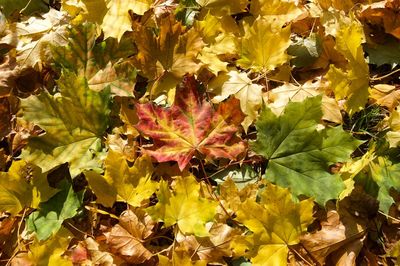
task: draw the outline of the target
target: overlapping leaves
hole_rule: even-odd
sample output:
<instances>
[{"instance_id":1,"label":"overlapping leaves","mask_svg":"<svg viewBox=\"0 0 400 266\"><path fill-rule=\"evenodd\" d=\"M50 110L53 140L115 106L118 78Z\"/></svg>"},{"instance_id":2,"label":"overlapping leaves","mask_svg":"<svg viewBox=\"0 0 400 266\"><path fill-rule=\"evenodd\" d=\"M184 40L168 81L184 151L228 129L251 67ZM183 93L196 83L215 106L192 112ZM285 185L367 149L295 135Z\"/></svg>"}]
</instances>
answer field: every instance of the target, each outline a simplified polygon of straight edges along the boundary
<instances>
[{"instance_id":1,"label":"overlapping leaves","mask_svg":"<svg viewBox=\"0 0 400 266\"><path fill-rule=\"evenodd\" d=\"M333 1L251 0L230 1L226 0L102 0L18 1L0 0L0 144L0 259L12 265L121 265L125 264L158 265L288 265L311 265L394 264L399 252L397 239L399 176L399 92L398 68L399 24L396 15L399 8L394 0L375 1L359 0Z\"/></svg>"}]
</instances>

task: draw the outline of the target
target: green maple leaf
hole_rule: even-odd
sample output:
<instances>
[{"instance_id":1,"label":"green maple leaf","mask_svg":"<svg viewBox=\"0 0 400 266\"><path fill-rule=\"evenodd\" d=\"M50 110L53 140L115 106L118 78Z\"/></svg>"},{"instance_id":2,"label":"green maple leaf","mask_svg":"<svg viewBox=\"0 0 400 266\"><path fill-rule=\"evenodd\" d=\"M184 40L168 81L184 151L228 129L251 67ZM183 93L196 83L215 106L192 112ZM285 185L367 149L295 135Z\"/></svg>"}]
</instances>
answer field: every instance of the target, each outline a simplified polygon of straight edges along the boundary
<instances>
[{"instance_id":1,"label":"green maple leaf","mask_svg":"<svg viewBox=\"0 0 400 266\"><path fill-rule=\"evenodd\" d=\"M42 168L44 173L64 163L69 163L71 176L74 177L82 172L82 170L93 169L99 169L101 161L98 155L102 148L101 139L108 124L108 120L110 97L110 93L107 89L101 92L95 92L89 89L85 79L77 76L73 73L64 71L58 82L60 93L52 95L47 92L43 92L39 95L33 95L26 99L21 99L21 108L24 119L38 125L47 132L44 135L30 138L27 148L22 153L22 158L37 165Z\"/></svg>"},{"instance_id":2,"label":"green maple leaf","mask_svg":"<svg viewBox=\"0 0 400 266\"><path fill-rule=\"evenodd\" d=\"M290 187L295 195L305 195L315 197L316 201L323 205L327 200L336 198L344 188L343 181L339 175L329 173L329 168L333 163L347 161L354 150L360 143L339 127L317 130L317 126L322 116L321 105L321 96L308 98L302 102L292 102L287 105L282 115L278 117L266 106L263 110L256 125L258 131L257 140L250 145L254 151L268 159L268 164L265 178L283 187Z\"/></svg>"},{"instance_id":3,"label":"green maple leaf","mask_svg":"<svg viewBox=\"0 0 400 266\"><path fill-rule=\"evenodd\" d=\"M36 237L40 240L44 240L47 239L57 232L61 227L64 220L74 217L77 213L82 203L83 193L75 193L71 184L69 184L64 180L58 185L61 191L45 202L40 204L38 210L34 212L28 217L27 226L28 231L36 233Z\"/></svg>"}]
</instances>

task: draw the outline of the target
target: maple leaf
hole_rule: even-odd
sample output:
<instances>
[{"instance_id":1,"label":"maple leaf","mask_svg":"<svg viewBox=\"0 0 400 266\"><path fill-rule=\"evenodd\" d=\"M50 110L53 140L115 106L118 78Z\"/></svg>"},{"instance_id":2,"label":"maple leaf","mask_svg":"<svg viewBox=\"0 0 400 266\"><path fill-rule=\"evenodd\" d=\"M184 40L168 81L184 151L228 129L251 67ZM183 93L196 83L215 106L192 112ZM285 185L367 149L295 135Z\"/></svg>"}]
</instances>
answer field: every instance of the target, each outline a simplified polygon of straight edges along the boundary
<instances>
[{"instance_id":1,"label":"maple leaf","mask_svg":"<svg viewBox=\"0 0 400 266\"><path fill-rule=\"evenodd\" d=\"M113 39L108 39L100 43L96 43L97 32L95 24L89 23L84 23L80 25L73 27L69 30L69 40L67 45L63 46L56 46L52 48L53 57L57 67L68 70L86 78L89 88L96 91L100 91L109 87L112 93L119 96L133 96L132 91L136 78L136 72L131 64L123 62L123 58L130 56L135 53L136 50L130 40L124 39L118 43Z\"/></svg>"},{"instance_id":2,"label":"maple leaf","mask_svg":"<svg viewBox=\"0 0 400 266\"><path fill-rule=\"evenodd\" d=\"M329 210L326 215L326 220L321 222L321 230L318 231L311 234L306 234L301 237L301 243L304 247L321 265L326 263L326 258L329 256L335 259L339 259L339 254L342 250L348 253L354 252L350 245L356 245L356 250L359 252L363 244L363 238L366 234L366 226L365 222L359 223L361 222L349 215L344 215L340 216L338 212L334 210ZM353 264L355 263L356 255L353 255ZM340 265L339 263L334 265Z\"/></svg>"},{"instance_id":3,"label":"maple leaf","mask_svg":"<svg viewBox=\"0 0 400 266\"><path fill-rule=\"evenodd\" d=\"M55 235L46 241L42 242L35 240L29 247L28 260L35 265L48 265L69 266L73 265L71 261L61 256L67 249L71 239L72 235L68 230L63 228Z\"/></svg>"},{"instance_id":4,"label":"maple leaf","mask_svg":"<svg viewBox=\"0 0 400 266\"><path fill-rule=\"evenodd\" d=\"M9 44L16 47L17 53L17 63L20 65L32 67L37 67L42 70L42 66L49 62L51 57L50 48L49 50L50 44L63 46L66 42L67 28L68 18L66 18L65 14L54 9L50 9L50 11L42 16L43 18L30 17L27 21L19 22L10 25L10 28L16 29L15 32L12 31L0 40L0 42Z\"/></svg>"},{"instance_id":5,"label":"maple leaf","mask_svg":"<svg viewBox=\"0 0 400 266\"><path fill-rule=\"evenodd\" d=\"M379 2L368 5L364 7L360 15L361 19L365 20L369 24L373 24L383 26L385 32L390 34L400 40L400 23L398 19L398 13L399 7L397 1L379 1Z\"/></svg>"},{"instance_id":6,"label":"maple leaf","mask_svg":"<svg viewBox=\"0 0 400 266\"><path fill-rule=\"evenodd\" d=\"M251 123L257 118L258 111L262 104L262 86L257 84L253 84L251 80L247 76L245 73L241 73L237 71L233 70L225 74L221 74L213 81L209 85L210 88L216 87L220 87L221 91L218 95L213 98L213 102L217 103L222 101L226 99L231 95L235 95L236 98L240 100L240 107L243 113L247 115L242 124L246 132Z\"/></svg>"},{"instance_id":7,"label":"maple leaf","mask_svg":"<svg viewBox=\"0 0 400 266\"><path fill-rule=\"evenodd\" d=\"M168 227L176 224L180 231L184 234L193 234L200 237L208 236L209 233L205 226L205 224L213 219L215 214L218 203L207 199L201 196L200 191L200 184L196 181L195 177L189 174L189 175L181 177L181 176L176 177L174 183L173 192L169 188L168 182L162 180L160 183L160 187L157 193L158 203L154 206L147 208L146 212L155 220L164 222L164 226Z\"/></svg>"},{"instance_id":8,"label":"maple leaf","mask_svg":"<svg viewBox=\"0 0 400 266\"><path fill-rule=\"evenodd\" d=\"M182 84L177 90L174 105L169 108L165 108L149 103L137 105L137 113L139 118L139 122L136 127L141 133L152 138L154 142L153 148L143 150L152 156L159 162L174 161L178 162L179 168L183 171L196 152L205 155L207 159L222 158L234 159L245 150L245 144L234 135L238 130L238 125L243 121L243 115L240 110L238 100L233 98L226 102L220 104L217 111L213 111L211 104L207 103L199 94L197 88L198 85L193 76L186 76Z\"/></svg>"},{"instance_id":9,"label":"maple leaf","mask_svg":"<svg viewBox=\"0 0 400 266\"><path fill-rule=\"evenodd\" d=\"M368 165L371 179L378 184L378 193L377 198L379 201L379 205L380 209L386 213L389 213L389 210L394 201L390 193L391 189L395 189L396 191L400 191L400 163L392 163L387 157L379 156L373 161Z\"/></svg>"},{"instance_id":10,"label":"maple leaf","mask_svg":"<svg viewBox=\"0 0 400 266\"><path fill-rule=\"evenodd\" d=\"M107 243L111 249L116 251L116 253L124 257L127 262L134 264L138 264L143 263L151 258L153 255L144 245L145 240L149 238L153 234L152 230L156 224L143 210L137 209L133 211L129 209L120 215L119 224L115 225L107 235Z\"/></svg>"},{"instance_id":11,"label":"maple leaf","mask_svg":"<svg viewBox=\"0 0 400 266\"><path fill-rule=\"evenodd\" d=\"M281 188L272 184L268 184L259 194L260 201L257 202L252 199L248 199L244 202L239 210L235 219L247 227L253 233L249 235L237 237L231 244L234 251L251 259L252 265L287 265L288 246L299 244L300 240L300 235L307 230L307 226L313 221L313 199L304 200L298 203L294 203L291 195L288 189Z\"/></svg>"},{"instance_id":12,"label":"maple leaf","mask_svg":"<svg viewBox=\"0 0 400 266\"><path fill-rule=\"evenodd\" d=\"M57 187L61 190L47 201L39 204L38 210L30 214L27 220L27 230L30 232L35 232L36 236L38 240L46 240L59 231L64 220L74 217L78 212L78 210L81 206L83 198L83 192L75 193L71 184L64 180Z\"/></svg>"},{"instance_id":13,"label":"maple leaf","mask_svg":"<svg viewBox=\"0 0 400 266\"><path fill-rule=\"evenodd\" d=\"M204 237L198 237L191 235L184 236L184 235L176 237L178 246L174 249L177 251L183 251L189 256L198 258L203 261L207 261L209 263L224 263L223 257L232 257L232 251L230 248L230 244L234 237L240 235L242 231L237 228L233 228L223 223L213 223L209 231L210 236Z\"/></svg>"},{"instance_id":14,"label":"maple leaf","mask_svg":"<svg viewBox=\"0 0 400 266\"><path fill-rule=\"evenodd\" d=\"M110 96L109 91L95 92L90 90L87 86L85 79L77 76L73 73L64 71L58 82L60 93L53 96L47 92L43 92L39 95L33 95L26 99L21 99L21 106L23 118L38 125L47 132L44 136L30 137L28 147L22 152L22 157L29 162L32 162L42 168L43 172L47 172L57 166L67 162L70 164L70 173L73 178L84 170L99 169L100 165L100 158L97 156L102 149L101 144L101 138L108 124L108 119Z\"/></svg>"},{"instance_id":15,"label":"maple leaf","mask_svg":"<svg viewBox=\"0 0 400 266\"><path fill-rule=\"evenodd\" d=\"M61 4L61 10L69 13L73 17L78 17L73 20L79 23L83 20L100 24L102 23L104 17L108 10L105 0L63 0Z\"/></svg>"},{"instance_id":16,"label":"maple leaf","mask_svg":"<svg viewBox=\"0 0 400 266\"><path fill-rule=\"evenodd\" d=\"M280 22L272 19L268 19L260 16L250 25L245 22L244 27L245 33L241 40L241 46L240 57L236 63L241 67L250 69L256 72L261 71L270 71L287 62L290 58L286 53L287 48L290 46L290 26L282 28Z\"/></svg>"},{"instance_id":17,"label":"maple leaf","mask_svg":"<svg viewBox=\"0 0 400 266\"><path fill-rule=\"evenodd\" d=\"M239 28L231 16L216 17L208 13L202 21L197 21L194 25L195 29L199 32L205 43L205 45L197 57L213 74L217 76L219 72L228 72L227 67L230 54L235 56L238 52L238 42Z\"/></svg>"},{"instance_id":18,"label":"maple leaf","mask_svg":"<svg viewBox=\"0 0 400 266\"><path fill-rule=\"evenodd\" d=\"M340 108L337 102L333 99L323 94L323 90L325 86L322 82L318 81L316 82L308 81L303 84L299 86L289 83L282 85L271 90L267 92L268 97L268 101L273 102L267 104L276 115L280 115L283 111L286 105L290 102L300 102L309 97L314 97L318 95L322 94L322 98L321 107L323 114L322 119L334 122L339 124L342 123L342 117Z\"/></svg>"},{"instance_id":19,"label":"maple leaf","mask_svg":"<svg viewBox=\"0 0 400 266\"><path fill-rule=\"evenodd\" d=\"M273 16L275 20L279 20L282 25L288 22L293 20L304 12L298 7L295 2L291 1L283 0L252 0L250 7L250 13L256 17L260 15L263 16Z\"/></svg>"},{"instance_id":20,"label":"maple leaf","mask_svg":"<svg viewBox=\"0 0 400 266\"><path fill-rule=\"evenodd\" d=\"M161 19L160 23L158 36L155 36L154 29L138 26L134 33L135 41L139 52L133 60L135 66L141 70L144 76L154 83L151 93L157 96L161 91L167 91L174 88L186 73L193 74L197 72L201 66L196 58L203 46L202 40L198 33L193 29L184 33L184 28L182 24L176 21L174 15L169 16Z\"/></svg>"},{"instance_id":21,"label":"maple leaf","mask_svg":"<svg viewBox=\"0 0 400 266\"><path fill-rule=\"evenodd\" d=\"M158 186L157 182L151 180L153 168L150 158L148 156L144 156L137 158L134 165L130 168L121 153L111 150L109 150L105 163L105 172L104 177L94 172L86 172L85 174L88 179L89 184L97 196L97 201L105 206L111 207L115 201L123 201L133 206L141 206L142 201L148 199L156 190Z\"/></svg>"},{"instance_id":22,"label":"maple leaf","mask_svg":"<svg viewBox=\"0 0 400 266\"><path fill-rule=\"evenodd\" d=\"M195 0L207 13L208 9L212 14L219 15L230 15L242 12L244 12L248 3L248 0L239 0L235 1L225 0Z\"/></svg>"},{"instance_id":23,"label":"maple leaf","mask_svg":"<svg viewBox=\"0 0 400 266\"><path fill-rule=\"evenodd\" d=\"M400 87L395 86L386 84L377 84L372 87L370 91L370 98L374 100L379 105L387 107L390 111L393 111L400 103Z\"/></svg>"},{"instance_id":24,"label":"maple leaf","mask_svg":"<svg viewBox=\"0 0 400 266\"><path fill-rule=\"evenodd\" d=\"M362 45L363 41L365 38L362 26L358 21L353 20L350 25L341 25L340 29L336 37L336 49L342 53L348 61L348 69L344 71L331 65L329 72L325 75L330 82L333 91L334 91L336 99L346 99L344 107L349 114L353 114L363 108L368 99L369 91L369 67L365 60Z\"/></svg>"},{"instance_id":25,"label":"maple leaf","mask_svg":"<svg viewBox=\"0 0 400 266\"><path fill-rule=\"evenodd\" d=\"M150 8L150 4L154 1L148 0L135 0L127 2L122 0L109 0L107 3L108 10L103 19L101 27L102 27L105 37L105 38L112 37L116 38L119 41L124 33L132 29L130 16L128 11L131 10L135 13L141 15Z\"/></svg>"},{"instance_id":26,"label":"maple leaf","mask_svg":"<svg viewBox=\"0 0 400 266\"><path fill-rule=\"evenodd\" d=\"M45 202L54 195L57 191L49 186L47 180L46 175L42 174L39 168L23 161L14 161L11 166L8 172L0 172L0 211L5 211L15 215L26 207L37 208L40 202Z\"/></svg>"},{"instance_id":27,"label":"maple leaf","mask_svg":"<svg viewBox=\"0 0 400 266\"><path fill-rule=\"evenodd\" d=\"M327 200L337 197L344 188L343 182L339 175L329 173L329 165L350 159L350 155L361 142L356 140L350 135L343 131L341 127L327 128L317 131L317 126L322 116L321 105L321 96L307 98L302 102L290 102L286 107L282 115L278 117L267 107L262 111L256 125L258 132L256 141L251 144L252 150L268 159L268 163L265 177L269 180L285 187L290 187L295 195L304 195L313 196L318 203L324 205Z\"/></svg>"},{"instance_id":28,"label":"maple leaf","mask_svg":"<svg viewBox=\"0 0 400 266\"><path fill-rule=\"evenodd\" d=\"M391 148L394 147L399 146L400 142L400 110L396 110L398 111L393 111L390 117L389 118L389 124L391 131L387 132L386 137L389 143L389 147Z\"/></svg>"}]
</instances>

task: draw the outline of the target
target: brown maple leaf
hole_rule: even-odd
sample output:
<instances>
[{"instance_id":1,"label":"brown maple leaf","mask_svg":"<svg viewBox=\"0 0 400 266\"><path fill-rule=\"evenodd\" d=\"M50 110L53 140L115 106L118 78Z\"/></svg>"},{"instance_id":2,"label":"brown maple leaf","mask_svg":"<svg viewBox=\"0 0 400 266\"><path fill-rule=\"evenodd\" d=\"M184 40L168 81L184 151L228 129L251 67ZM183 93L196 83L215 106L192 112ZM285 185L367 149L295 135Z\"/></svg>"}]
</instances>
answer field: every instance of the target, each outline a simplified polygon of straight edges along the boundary
<instances>
[{"instance_id":1,"label":"brown maple leaf","mask_svg":"<svg viewBox=\"0 0 400 266\"><path fill-rule=\"evenodd\" d=\"M111 232L106 234L108 244L113 251L123 257L128 263L140 264L150 259L153 255L144 245L145 240L153 234L152 228L153 229L156 223L143 211L136 209L136 211L128 210L121 214L120 223L114 226L111 230Z\"/></svg>"}]
</instances>

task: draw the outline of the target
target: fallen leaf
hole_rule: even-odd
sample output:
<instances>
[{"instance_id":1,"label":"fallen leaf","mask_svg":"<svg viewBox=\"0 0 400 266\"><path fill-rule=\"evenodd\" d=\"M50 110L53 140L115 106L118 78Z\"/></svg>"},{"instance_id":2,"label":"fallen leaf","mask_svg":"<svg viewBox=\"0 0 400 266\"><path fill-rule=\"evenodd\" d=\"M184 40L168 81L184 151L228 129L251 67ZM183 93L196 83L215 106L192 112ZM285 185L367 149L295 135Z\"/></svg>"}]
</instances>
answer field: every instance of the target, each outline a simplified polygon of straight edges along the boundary
<instances>
[{"instance_id":1,"label":"fallen leaf","mask_svg":"<svg viewBox=\"0 0 400 266\"><path fill-rule=\"evenodd\" d=\"M242 205L235 219L248 228L253 233L242 236L236 237L231 246L238 254L250 258L252 265L282 265L287 265L288 247L299 243L301 234L307 230L307 226L313 221L312 213L313 205L313 199L304 200L298 203L294 203L291 195L288 189L281 188L272 184L268 184L259 194L260 201L256 202L251 199L247 199Z\"/></svg>"},{"instance_id":2,"label":"fallen leaf","mask_svg":"<svg viewBox=\"0 0 400 266\"><path fill-rule=\"evenodd\" d=\"M139 122L136 126L141 133L152 138L154 142L153 148L143 150L152 156L159 162L174 161L178 162L179 167L182 171L197 152L206 156L207 159L222 158L234 159L245 150L245 144L235 136L239 124L243 119L243 115L240 110L238 100L232 99L226 102L220 104L217 111L213 111L212 106L204 100L198 91L198 84L193 76L187 76L177 91L175 98L174 105L169 108L164 108L150 103L137 105L137 110Z\"/></svg>"},{"instance_id":3,"label":"fallen leaf","mask_svg":"<svg viewBox=\"0 0 400 266\"><path fill-rule=\"evenodd\" d=\"M244 26L244 35L241 40L240 57L236 63L241 67L255 71L267 72L273 70L277 67L289 61L290 57L287 55L286 51L290 44L290 26L285 27L283 28L279 21L271 19L264 18L260 16L250 25L246 23Z\"/></svg>"},{"instance_id":4,"label":"fallen leaf","mask_svg":"<svg viewBox=\"0 0 400 266\"><path fill-rule=\"evenodd\" d=\"M363 245L364 238L367 232L365 224L360 224L349 216L341 217L337 211L333 210L328 210L326 220L321 222L321 229L315 233L303 235L301 238L301 243L308 252L322 265L325 263L328 256L335 262L333 265L354 265L357 257Z\"/></svg>"},{"instance_id":5,"label":"fallen leaf","mask_svg":"<svg viewBox=\"0 0 400 266\"><path fill-rule=\"evenodd\" d=\"M147 261L154 255L144 246L145 242L153 233L153 229L156 223L152 221L149 215L139 209L134 210L128 210L121 214L119 224L115 225L107 236L107 242L112 250L123 257L128 263L139 264Z\"/></svg>"},{"instance_id":6,"label":"fallen leaf","mask_svg":"<svg viewBox=\"0 0 400 266\"><path fill-rule=\"evenodd\" d=\"M216 212L217 202L206 199L200 195L200 186L192 175L176 177L172 192L169 188L168 182L164 181L160 181L160 188L157 193L158 203L154 206L147 208L146 211L154 220L164 222L165 227L176 225L183 234L193 234L200 237L209 236L209 233L205 226L205 224L213 219Z\"/></svg>"},{"instance_id":7,"label":"fallen leaf","mask_svg":"<svg viewBox=\"0 0 400 266\"><path fill-rule=\"evenodd\" d=\"M231 70L226 74L221 74L213 81L209 84L209 88L213 88L214 89L218 88L222 91L218 95L214 97L212 101L215 103L221 102L228 98L231 94L236 96L234 97L240 100L240 107L243 113L247 115L242 124L246 132L253 121L257 118L258 112L262 104L262 86L257 84L253 84L251 80L247 76L245 73L241 73L235 70Z\"/></svg>"}]
</instances>

